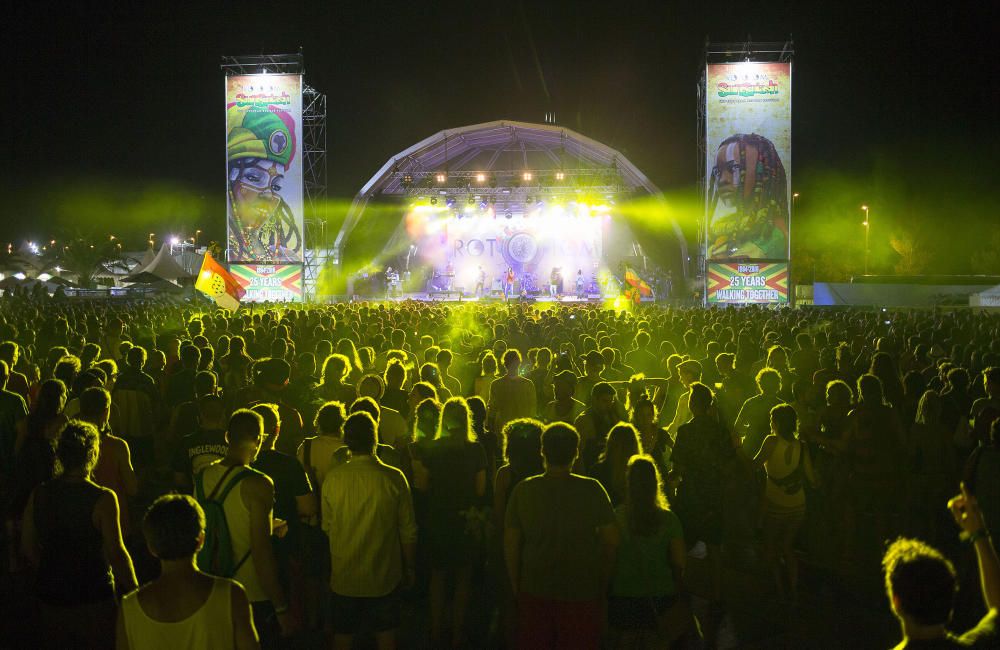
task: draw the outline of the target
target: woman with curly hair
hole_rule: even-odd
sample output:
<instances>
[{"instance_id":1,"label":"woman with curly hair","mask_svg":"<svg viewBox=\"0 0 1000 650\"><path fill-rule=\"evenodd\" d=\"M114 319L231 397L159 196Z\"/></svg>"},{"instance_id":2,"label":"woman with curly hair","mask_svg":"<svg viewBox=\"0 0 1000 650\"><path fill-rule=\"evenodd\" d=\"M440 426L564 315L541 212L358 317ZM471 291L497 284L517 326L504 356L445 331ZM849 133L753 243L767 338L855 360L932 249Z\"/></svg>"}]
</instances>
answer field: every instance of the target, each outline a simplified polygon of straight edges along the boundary
<instances>
[{"instance_id":1,"label":"woman with curly hair","mask_svg":"<svg viewBox=\"0 0 1000 650\"><path fill-rule=\"evenodd\" d=\"M319 397L327 401L337 401L349 406L358 397L356 387L348 381L351 371L351 362L344 354L335 353L326 357L322 368L321 383L316 386L315 390Z\"/></svg>"},{"instance_id":2,"label":"woman with curly hair","mask_svg":"<svg viewBox=\"0 0 1000 650\"><path fill-rule=\"evenodd\" d=\"M97 462L100 442L96 426L73 419L65 425L59 434L56 455L60 471L57 477L38 486L31 494L25 512L25 523L21 546L24 553L37 568L36 591L41 607L46 647L60 648L79 647L104 647L114 634L116 608L115 592L128 593L138 585L130 556L125 548L119 523L118 501L113 491L99 486L92 481L91 474Z\"/></svg>"}]
</instances>

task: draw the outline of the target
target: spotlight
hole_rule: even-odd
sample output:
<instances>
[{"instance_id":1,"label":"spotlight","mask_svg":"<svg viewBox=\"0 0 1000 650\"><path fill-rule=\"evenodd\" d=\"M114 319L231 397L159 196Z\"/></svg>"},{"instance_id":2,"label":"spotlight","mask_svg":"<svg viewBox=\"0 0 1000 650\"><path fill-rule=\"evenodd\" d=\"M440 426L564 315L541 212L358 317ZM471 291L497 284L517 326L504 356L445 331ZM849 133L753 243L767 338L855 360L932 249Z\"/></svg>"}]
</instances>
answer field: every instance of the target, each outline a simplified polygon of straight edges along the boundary
<instances>
[{"instance_id":1,"label":"spotlight","mask_svg":"<svg viewBox=\"0 0 1000 650\"><path fill-rule=\"evenodd\" d=\"M438 201L439 200L435 197L432 197L430 200L430 204L433 205L437 205Z\"/></svg>"},{"instance_id":2,"label":"spotlight","mask_svg":"<svg viewBox=\"0 0 1000 650\"><path fill-rule=\"evenodd\" d=\"M555 180L560 181L566 180L565 179L565 173L561 171L555 173Z\"/></svg>"},{"instance_id":3,"label":"spotlight","mask_svg":"<svg viewBox=\"0 0 1000 650\"><path fill-rule=\"evenodd\" d=\"M437 183L442 184L446 182L447 178L446 174L442 173L438 173L435 178L436 178Z\"/></svg>"},{"instance_id":4,"label":"spotlight","mask_svg":"<svg viewBox=\"0 0 1000 650\"><path fill-rule=\"evenodd\" d=\"M526 182L528 182L532 181L533 177L532 173L530 172L524 172L522 175L522 180Z\"/></svg>"},{"instance_id":5,"label":"spotlight","mask_svg":"<svg viewBox=\"0 0 1000 650\"><path fill-rule=\"evenodd\" d=\"M474 205L476 202L476 197L470 195L467 201L469 205Z\"/></svg>"},{"instance_id":6,"label":"spotlight","mask_svg":"<svg viewBox=\"0 0 1000 650\"><path fill-rule=\"evenodd\" d=\"M454 198L450 197L446 199L446 206L449 208L453 208L455 204L455 202Z\"/></svg>"},{"instance_id":7,"label":"spotlight","mask_svg":"<svg viewBox=\"0 0 1000 650\"><path fill-rule=\"evenodd\" d=\"M477 173L475 177L476 182L481 183L485 182L486 180L486 174L482 173Z\"/></svg>"},{"instance_id":8,"label":"spotlight","mask_svg":"<svg viewBox=\"0 0 1000 650\"><path fill-rule=\"evenodd\" d=\"M485 211L488 207L488 203L484 200L479 203L479 209Z\"/></svg>"},{"instance_id":9,"label":"spotlight","mask_svg":"<svg viewBox=\"0 0 1000 650\"><path fill-rule=\"evenodd\" d=\"M511 220L513 216L511 212L509 212L509 211L505 213L505 218L509 220L510 218Z\"/></svg>"},{"instance_id":10,"label":"spotlight","mask_svg":"<svg viewBox=\"0 0 1000 650\"><path fill-rule=\"evenodd\" d=\"M412 186L414 178L411 173L407 173L402 176L402 183L403 187L408 188Z\"/></svg>"}]
</instances>

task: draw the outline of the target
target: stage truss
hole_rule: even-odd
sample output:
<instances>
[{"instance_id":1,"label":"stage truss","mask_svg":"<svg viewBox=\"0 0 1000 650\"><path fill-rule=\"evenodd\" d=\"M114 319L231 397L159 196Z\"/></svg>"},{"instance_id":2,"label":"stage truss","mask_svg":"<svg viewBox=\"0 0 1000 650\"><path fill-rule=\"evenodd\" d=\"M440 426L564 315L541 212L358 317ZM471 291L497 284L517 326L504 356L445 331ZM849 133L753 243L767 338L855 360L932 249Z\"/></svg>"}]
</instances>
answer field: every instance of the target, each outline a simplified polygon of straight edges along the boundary
<instances>
[{"instance_id":1,"label":"stage truss","mask_svg":"<svg viewBox=\"0 0 1000 650\"><path fill-rule=\"evenodd\" d=\"M661 197L658 188L634 165L618 152L604 144L555 124L540 124L501 120L437 132L393 157L365 184L355 197L333 245L333 259L340 272L351 273L351 269L339 268L350 233L361 220L370 202L394 198L405 204L454 206L456 215L462 206L478 205L508 219L525 215L538 205L579 203L615 205L636 196ZM680 261L687 258L686 242L678 224L670 219ZM687 267L680 263L672 272L685 278ZM642 257L642 248L635 241L631 247L635 257ZM402 222L391 239L397 241L405 229Z\"/></svg>"}]
</instances>

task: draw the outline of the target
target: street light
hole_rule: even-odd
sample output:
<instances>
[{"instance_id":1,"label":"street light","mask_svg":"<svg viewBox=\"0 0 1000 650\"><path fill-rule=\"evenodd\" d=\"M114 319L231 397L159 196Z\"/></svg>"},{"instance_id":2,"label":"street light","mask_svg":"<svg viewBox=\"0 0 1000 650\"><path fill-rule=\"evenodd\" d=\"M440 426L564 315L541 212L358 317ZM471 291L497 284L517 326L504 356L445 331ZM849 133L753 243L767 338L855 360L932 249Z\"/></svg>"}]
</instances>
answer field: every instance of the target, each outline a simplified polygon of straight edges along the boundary
<instances>
[{"instance_id":1,"label":"street light","mask_svg":"<svg viewBox=\"0 0 1000 650\"><path fill-rule=\"evenodd\" d=\"M792 223L796 216L796 204L800 194L796 192L792 194L792 207L788 222L788 237L787 256L789 260L791 257L791 233Z\"/></svg>"},{"instance_id":2,"label":"street light","mask_svg":"<svg viewBox=\"0 0 1000 650\"><path fill-rule=\"evenodd\" d=\"M869 210L869 206L864 205L860 208L865 212L865 219L862 224L865 228L865 250L864 272L867 277L869 271L869 256L870 252L869 239L870 227Z\"/></svg>"}]
</instances>

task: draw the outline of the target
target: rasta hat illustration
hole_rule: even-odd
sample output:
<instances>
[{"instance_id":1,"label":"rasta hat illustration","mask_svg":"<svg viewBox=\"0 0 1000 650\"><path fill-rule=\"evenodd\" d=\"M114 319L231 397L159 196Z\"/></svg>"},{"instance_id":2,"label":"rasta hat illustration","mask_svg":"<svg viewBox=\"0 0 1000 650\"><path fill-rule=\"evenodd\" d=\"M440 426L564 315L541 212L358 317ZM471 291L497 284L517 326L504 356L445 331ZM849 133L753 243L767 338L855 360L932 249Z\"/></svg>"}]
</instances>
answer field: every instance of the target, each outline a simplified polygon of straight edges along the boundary
<instances>
[{"instance_id":1,"label":"rasta hat illustration","mask_svg":"<svg viewBox=\"0 0 1000 650\"><path fill-rule=\"evenodd\" d=\"M773 143L765 137L757 134L736 134L723 140L718 148L710 182L708 213L710 220L709 258L749 257L754 258L783 258L787 255L788 201L785 169ZM717 214L720 202L725 209L722 214Z\"/></svg>"},{"instance_id":2,"label":"rasta hat illustration","mask_svg":"<svg viewBox=\"0 0 1000 650\"><path fill-rule=\"evenodd\" d=\"M294 122L288 113L272 106L266 111L246 111L232 105L228 108L227 157L230 162L244 158L266 159L281 164L287 169L295 154Z\"/></svg>"},{"instance_id":3,"label":"rasta hat illustration","mask_svg":"<svg viewBox=\"0 0 1000 650\"><path fill-rule=\"evenodd\" d=\"M234 261L300 261L302 246L301 236L291 209L281 193L284 176L297 154L294 121L289 113L275 106L269 106L264 110L248 110L231 103L227 110L227 153L229 180L230 259Z\"/></svg>"}]
</instances>

